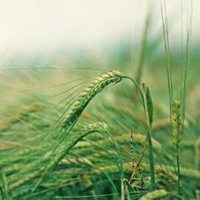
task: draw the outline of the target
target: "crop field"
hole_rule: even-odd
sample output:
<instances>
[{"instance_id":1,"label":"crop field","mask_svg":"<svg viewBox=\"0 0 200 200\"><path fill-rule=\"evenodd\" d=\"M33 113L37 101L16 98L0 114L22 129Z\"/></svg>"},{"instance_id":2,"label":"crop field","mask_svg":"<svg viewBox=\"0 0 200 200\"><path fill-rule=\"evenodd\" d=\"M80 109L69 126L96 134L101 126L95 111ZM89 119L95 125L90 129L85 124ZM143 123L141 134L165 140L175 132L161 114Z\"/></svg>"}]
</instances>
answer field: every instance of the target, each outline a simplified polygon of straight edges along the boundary
<instances>
[{"instance_id":1,"label":"crop field","mask_svg":"<svg viewBox=\"0 0 200 200\"><path fill-rule=\"evenodd\" d=\"M59 55L66 51L62 49L54 57L59 57L56 61L44 66L40 63L39 58L27 61L22 67L12 61L5 66L0 68L0 200L34 200L65 199L124 200L179 199L183 200L200 199L200 94L199 90L200 80L200 59L199 55L200 49L199 43L192 40L192 3L187 9L187 14L182 23L182 45L171 48L170 37L171 25L168 21L165 4L161 5L162 28L157 35L151 38L148 34L151 25L149 12L144 20L144 28L136 52L131 51L131 42L126 38L118 45L106 50L104 55L100 58L91 52L85 53L77 53L70 61ZM34 64L29 67L29 62Z\"/></svg>"}]
</instances>

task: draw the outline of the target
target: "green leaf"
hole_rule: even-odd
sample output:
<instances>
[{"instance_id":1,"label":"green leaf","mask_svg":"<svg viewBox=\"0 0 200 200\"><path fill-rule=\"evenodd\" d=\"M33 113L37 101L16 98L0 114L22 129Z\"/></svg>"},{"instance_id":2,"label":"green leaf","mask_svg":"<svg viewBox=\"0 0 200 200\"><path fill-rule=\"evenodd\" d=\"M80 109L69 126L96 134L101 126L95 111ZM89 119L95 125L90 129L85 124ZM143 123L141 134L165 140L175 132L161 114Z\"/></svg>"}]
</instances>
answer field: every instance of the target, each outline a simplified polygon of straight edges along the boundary
<instances>
[{"instance_id":1,"label":"green leaf","mask_svg":"<svg viewBox=\"0 0 200 200\"><path fill-rule=\"evenodd\" d=\"M153 119L153 104L152 99L150 93L150 91L148 87L145 83L142 84L143 90L144 99L147 109L147 113L150 126L152 125Z\"/></svg>"}]
</instances>

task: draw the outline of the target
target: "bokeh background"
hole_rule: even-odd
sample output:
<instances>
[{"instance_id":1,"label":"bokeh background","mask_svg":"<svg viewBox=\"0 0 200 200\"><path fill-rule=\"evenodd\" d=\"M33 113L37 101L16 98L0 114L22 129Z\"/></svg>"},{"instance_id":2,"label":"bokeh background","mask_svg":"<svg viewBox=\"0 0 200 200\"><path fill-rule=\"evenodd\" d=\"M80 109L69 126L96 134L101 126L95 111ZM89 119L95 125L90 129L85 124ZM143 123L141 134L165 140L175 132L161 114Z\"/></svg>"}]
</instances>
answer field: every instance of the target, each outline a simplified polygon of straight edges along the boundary
<instances>
[{"instance_id":1,"label":"bokeh background","mask_svg":"<svg viewBox=\"0 0 200 200\"><path fill-rule=\"evenodd\" d=\"M91 57L96 58L103 66L112 64L107 60L112 59L113 66L119 61L115 61L120 54L126 53L133 65L139 53L140 43L145 24L145 19L151 2L152 6L152 13L150 27L148 31L148 39L152 53L157 57L163 46L161 13L160 8L160 1L138 0L86 0L82 1L78 0L44 0L40 1L34 0L21 0L17 1L7 0L0 0L0 66L5 67L10 67L24 65L35 65L50 66L48 65L66 66L78 56L82 56L82 66L92 67L90 61ZM186 21L188 9L191 1L183 0L169 0L167 3L167 11L172 49L179 48L182 44L181 40L185 41ZM192 45L198 47L199 42L200 22L199 10L200 8L200 1L193 0Z\"/></svg>"}]
</instances>

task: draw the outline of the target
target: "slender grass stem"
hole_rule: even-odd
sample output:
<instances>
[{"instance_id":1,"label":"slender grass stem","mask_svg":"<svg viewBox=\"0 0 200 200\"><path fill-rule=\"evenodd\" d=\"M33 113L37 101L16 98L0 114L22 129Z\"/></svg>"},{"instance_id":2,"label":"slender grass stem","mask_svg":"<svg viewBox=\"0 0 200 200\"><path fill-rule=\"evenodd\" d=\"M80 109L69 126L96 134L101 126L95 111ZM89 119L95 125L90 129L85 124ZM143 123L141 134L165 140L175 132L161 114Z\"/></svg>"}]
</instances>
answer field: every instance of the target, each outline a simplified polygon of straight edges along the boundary
<instances>
[{"instance_id":1,"label":"slender grass stem","mask_svg":"<svg viewBox=\"0 0 200 200\"><path fill-rule=\"evenodd\" d=\"M154 165L153 148L152 142L151 129L151 123L150 115L148 109L148 105L146 95L146 89L147 89L146 85L142 85L144 86L144 93L141 89L137 82L132 78L128 76L123 76L123 78L126 78L132 81L139 93L141 97L144 111L146 119L147 127L147 133L146 138L147 136L148 149L149 155L150 173L151 183L150 190L153 191L155 187L155 174Z\"/></svg>"},{"instance_id":2,"label":"slender grass stem","mask_svg":"<svg viewBox=\"0 0 200 200\"><path fill-rule=\"evenodd\" d=\"M177 192L179 195L181 194L180 189L180 169L179 148L179 143L181 142L181 138L182 132L185 109L185 97L186 89L187 69L187 55L186 58L186 64L184 70L183 70L181 79L182 89L181 96L182 100L181 109L182 107L182 111L180 114L180 105L179 101L174 101L173 85L172 72L172 68L170 51L169 42L169 35L168 28L167 15L166 4L165 0L163 2L163 6L161 3L161 13L162 19L163 33L165 50L167 57L167 69L168 89L169 93L170 109L171 132L172 132L174 147L175 147L177 171ZM182 21L182 0L181 2L181 19ZM181 28L183 22L181 21ZM183 39L183 34L182 36L182 41Z\"/></svg>"},{"instance_id":3,"label":"slender grass stem","mask_svg":"<svg viewBox=\"0 0 200 200\"><path fill-rule=\"evenodd\" d=\"M179 154L176 155L177 169L177 189L179 196L181 194L180 187L180 165Z\"/></svg>"},{"instance_id":4,"label":"slender grass stem","mask_svg":"<svg viewBox=\"0 0 200 200\"><path fill-rule=\"evenodd\" d=\"M150 191L153 191L155 188L155 172L154 165L153 148L152 140L151 131L152 133L151 126L151 121L149 117L147 101L145 94L144 93L144 98L143 96L144 102L144 109L147 121L147 134L146 138L147 136L148 150L149 156L150 172L151 182Z\"/></svg>"},{"instance_id":5,"label":"slender grass stem","mask_svg":"<svg viewBox=\"0 0 200 200\"><path fill-rule=\"evenodd\" d=\"M141 81L142 75L143 74L145 53L145 49L147 45L147 38L150 25L152 16L152 7L153 5L151 0L148 3L147 13L145 21L144 29L142 34L140 50L139 55L138 64L137 69L136 80L140 85Z\"/></svg>"},{"instance_id":6,"label":"slender grass stem","mask_svg":"<svg viewBox=\"0 0 200 200\"><path fill-rule=\"evenodd\" d=\"M154 165L153 150L153 148L151 136L151 131L149 128L147 132L148 149L149 157L150 170L151 184L150 189L152 192L155 188L155 175L154 170L155 172Z\"/></svg>"},{"instance_id":7,"label":"slender grass stem","mask_svg":"<svg viewBox=\"0 0 200 200\"><path fill-rule=\"evenodd\" d=\"M138 83L132 78L128 76L124 76L121 78L125 78L131 80L134 85L138 91L142 99L143 104L144 102L143 97L143 93Z\"/></svg>"}]
</instances>

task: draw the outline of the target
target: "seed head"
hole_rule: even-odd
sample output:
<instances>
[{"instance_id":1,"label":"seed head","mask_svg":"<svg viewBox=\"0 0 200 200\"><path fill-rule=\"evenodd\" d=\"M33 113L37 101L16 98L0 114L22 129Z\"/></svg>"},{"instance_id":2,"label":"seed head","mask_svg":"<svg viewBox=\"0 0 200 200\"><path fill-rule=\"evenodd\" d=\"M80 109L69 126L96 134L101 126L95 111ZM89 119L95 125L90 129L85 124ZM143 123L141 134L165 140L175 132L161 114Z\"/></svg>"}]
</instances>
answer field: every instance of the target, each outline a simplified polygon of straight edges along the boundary
<instances>
[{"instance_id":1,"label":"seed head","mask_svg":"<svg viewBox=\"0 0 200 200\"><path fill-rule=\"evenodd\" d=\"M71 106L69 111L66 117L63 127L65 130L72 126L73 124L78 118L81 114L92 98L96 96L99 93L107 86L113 83L117 83L121 81L122 79L122 74L118 71L108 71L101 75L97 78L84 89L83 91L77 98Z\"/></svg>"},{"instance_id":2,"label":"seed head","mask_svg":"<svg viewBox=\"0 0 200 200\"><path fill-rule=\"evenodd\" d=\"M181 102L178 100L174 101L174 102L172 106L172 129L173 143L177 153L179 153L179 146L182 138L183 128L183 123L181 115Z\"/></svg>"}]
</instances>

